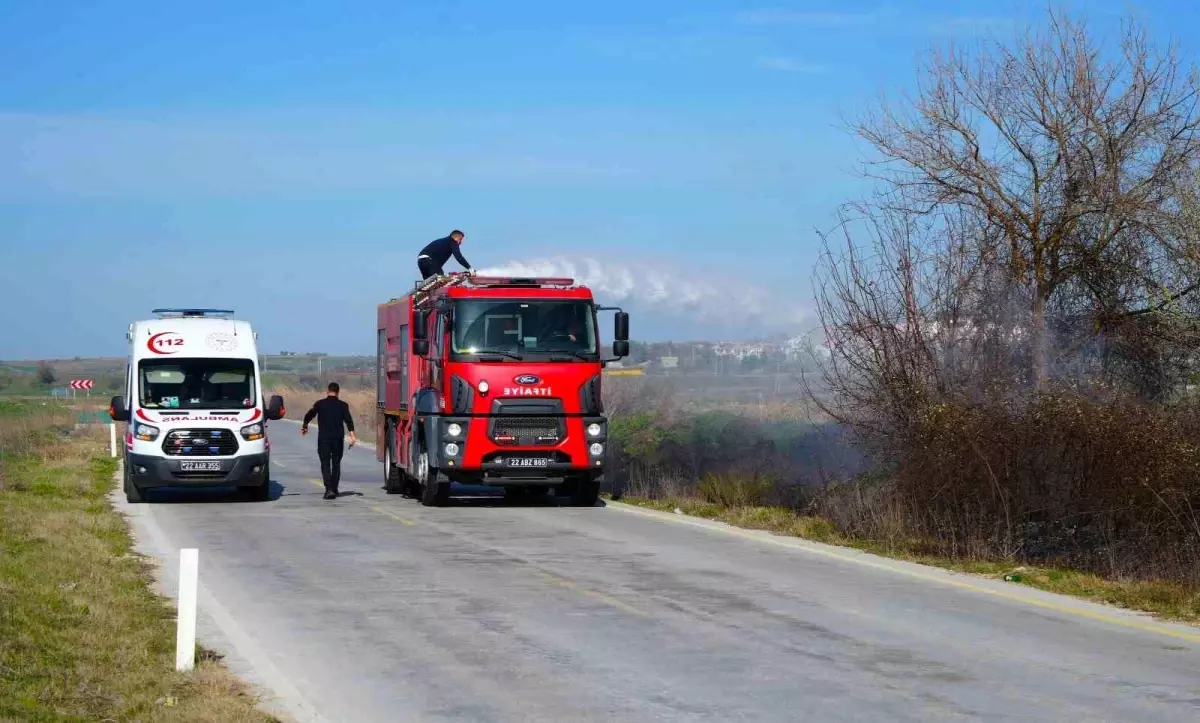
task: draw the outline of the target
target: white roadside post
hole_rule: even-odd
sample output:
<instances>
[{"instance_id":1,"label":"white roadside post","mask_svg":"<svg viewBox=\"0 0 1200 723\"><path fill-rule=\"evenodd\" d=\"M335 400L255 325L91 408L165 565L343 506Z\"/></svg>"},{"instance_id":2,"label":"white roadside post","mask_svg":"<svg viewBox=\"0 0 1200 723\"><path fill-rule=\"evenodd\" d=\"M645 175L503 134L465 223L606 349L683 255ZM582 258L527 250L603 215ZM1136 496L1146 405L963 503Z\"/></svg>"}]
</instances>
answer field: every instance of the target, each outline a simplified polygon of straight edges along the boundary
<instances>
[{"instance_id":1,"label":"white roadside post","mask_svg":"<svg viewBox=\"0 0 1200 723\"><path fill-rule=\"evenodd\" d=\"M115 458L117 455L117 441L116 422L110 422L110 456Z\"/></svg>"},{"instance_id":2,"label":"white roadside post","mask_svg":"<svg viewBox=\"0 0 1200 723\"><path fill-rule=\"evenodd\" d=\"M180 570L177 635L176 670L181 671L189 671L194 668L195 658L195 639L198 585L198 550L194 548L185 548L180 551Z\"/></svg>"}]
</instances>

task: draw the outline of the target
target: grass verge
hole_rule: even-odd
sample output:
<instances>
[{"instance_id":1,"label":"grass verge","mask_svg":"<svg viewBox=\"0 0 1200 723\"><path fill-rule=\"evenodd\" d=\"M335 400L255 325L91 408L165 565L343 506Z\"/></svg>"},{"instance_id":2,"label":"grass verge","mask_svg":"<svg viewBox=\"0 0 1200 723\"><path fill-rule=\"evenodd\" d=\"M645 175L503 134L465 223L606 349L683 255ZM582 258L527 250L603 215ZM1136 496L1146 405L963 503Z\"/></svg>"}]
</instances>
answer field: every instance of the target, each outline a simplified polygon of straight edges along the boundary
<instances>
[{"instance_id":1,"label":"grass verge","mask_svg":"<svg viewBox=\"0 0 1200 723\"><path fill-rule=\"evenodd\" d=\"M1069 569L1023 565L997 560L960 560L930 555L922 551L921 541L885 542L850 538L839 533L828 520L777 507L727 507L684 496L657 499L626 495L621 502L670 513L677 509L684 514L725 523L745 529L765 530L777 534L852 548L875 554L986 577L1005 579L1045 591L1069 595L1126 609L1150 613L1164 619L1200 625L1200 591L1173 582L1149 580L1114 580Z\"/></svg>"},{"instance_id":2,"label":"grass verge","mask_svg":"<svg viewBox=\"0 0 1200 723\"><path fill-rule=\"evenodd\" d=\"M5 447L0 453L0 647L0 720L45 721L92 721L107 720L272 721L271 717L256 709L257 700L209 654L203 653L194 672L182 675L174 670L174 610L167 600L152 592L149 566L132 551L126 523L107 501L117 463L108 456L108 434L101 428L66 433L74 426L70 413L7 406L0 411Z\"/></svg>"}]
</instances>

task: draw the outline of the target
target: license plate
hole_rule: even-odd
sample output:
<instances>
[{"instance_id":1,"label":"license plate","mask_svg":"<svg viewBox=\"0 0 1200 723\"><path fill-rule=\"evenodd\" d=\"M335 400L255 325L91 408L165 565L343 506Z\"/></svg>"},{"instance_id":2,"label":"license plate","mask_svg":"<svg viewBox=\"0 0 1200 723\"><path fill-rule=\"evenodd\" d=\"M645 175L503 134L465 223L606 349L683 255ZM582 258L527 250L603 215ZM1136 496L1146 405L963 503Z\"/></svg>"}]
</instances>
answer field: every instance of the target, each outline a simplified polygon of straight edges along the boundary
<instances>
[{"instance_id":1,"label":"license plate","mask_svg":"<svg viewBox=\"0 0 1200 723\"><path fill-rule=\"evenodd\" d=\"M507 462L508 466L522 468L532 468L547 467L550 462L549 458L543 457L508 457Z\"/></svg>"},{"instance_id":2,"label":"license plate","mask_svg":"<svg viewBox=\"0 0 1200 723\"><path fill-rule=\"evenodd\" d=\"M184 461L179 463L181 471L222 471L221 463L216 461Z\"/></svg>"}]
</instances>

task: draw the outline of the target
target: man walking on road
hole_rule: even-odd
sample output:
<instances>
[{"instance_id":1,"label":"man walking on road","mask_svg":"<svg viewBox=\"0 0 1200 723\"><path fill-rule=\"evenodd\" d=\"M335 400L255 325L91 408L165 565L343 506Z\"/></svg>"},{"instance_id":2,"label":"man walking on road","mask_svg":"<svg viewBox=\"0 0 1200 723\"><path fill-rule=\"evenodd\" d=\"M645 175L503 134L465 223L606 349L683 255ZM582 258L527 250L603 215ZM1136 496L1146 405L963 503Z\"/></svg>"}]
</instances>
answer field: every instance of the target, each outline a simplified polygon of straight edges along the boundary
<instances>
[{"instance_id":1,"label":"man walking on road","mask_svg":"<svg viewBox=\"0 0 1200 723\"><path fill-rule=\"evenodd\" d=\"M464 269L470 272L471 266L462 255L460 247L466 237L461 230L454 230L448 236L434 240L424 247L418 255L418 267L424 281L434 276L443 274L443 267L452 255Z\"/></svg>"},{"instance_id":2,"label":"man walking on road","mask_svg":"<svg viewBox=\"0 0 1200 723\"><path fill-rule=\"evenodd\" d=\"M308 434L308 426L315 416L318 422L318 452L325 489L324 500L337 499L340 474L340 464L343 454L343 424L349 433L351 448L356 444L354 424L349 407L339 396L340 387L335 381L327 386L327 397L316 402L304 416L301 428L302 436Z\"/></svg>"}]
</instances>

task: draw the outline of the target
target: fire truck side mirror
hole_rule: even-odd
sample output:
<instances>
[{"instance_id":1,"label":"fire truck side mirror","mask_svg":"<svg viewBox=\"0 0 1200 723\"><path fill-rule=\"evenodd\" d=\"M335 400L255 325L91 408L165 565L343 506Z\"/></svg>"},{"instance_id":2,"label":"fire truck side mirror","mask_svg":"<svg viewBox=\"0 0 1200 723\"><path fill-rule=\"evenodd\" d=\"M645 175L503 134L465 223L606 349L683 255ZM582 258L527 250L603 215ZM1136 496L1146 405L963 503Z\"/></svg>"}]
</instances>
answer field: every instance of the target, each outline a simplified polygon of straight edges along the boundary
<instances>
[{"instance_id":1,"label":"fire truck side mirror","mask_svg":"<svg viewBox=\"0 0 1200 723\"><path fill-rule=\"evenodd\" d=\"M617 340L613 342L612 347L613 355L618 359L627 357L630 352L630 346L628 341L622 340Z\"/></svg>"},{"instance_id":2,"label":"fire truck side mirror","mask_svg":"<svg viewBox=\"0 0 1200 723\"><path fill-rule=\"evenodd\" d=\"M427 356L429 352L429 343L428 339L414 339L412 343L412 351L415 356Z\"/></svg>"},{"instance_id":3,"label":"fire truck side mirror","mask_svg":"<svg viewBox=\"0 0 1200 723\"><path fill-rule=\"evenodd\" d=\"M629 338L629 317L628 313L622 311L615 314L614 321L614 340L627 342Z\"/></svg>"},{"instance_id":4,"label":"fire truck side mirror","mask_svg":"<svg viewBox=\"0 0 1200 723\"><path fill-rule=\"evenodd\" d=\"M413 340L426 340L428 335L428 310L419 310L414 312L413 317L412 333L411 334Z\"/></svg>"}]
</instances>

